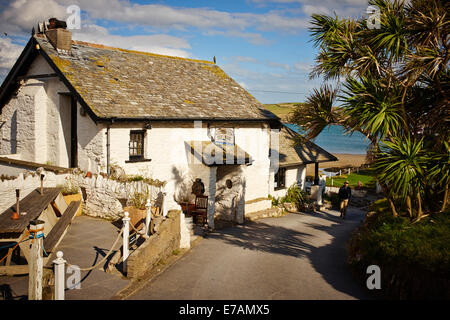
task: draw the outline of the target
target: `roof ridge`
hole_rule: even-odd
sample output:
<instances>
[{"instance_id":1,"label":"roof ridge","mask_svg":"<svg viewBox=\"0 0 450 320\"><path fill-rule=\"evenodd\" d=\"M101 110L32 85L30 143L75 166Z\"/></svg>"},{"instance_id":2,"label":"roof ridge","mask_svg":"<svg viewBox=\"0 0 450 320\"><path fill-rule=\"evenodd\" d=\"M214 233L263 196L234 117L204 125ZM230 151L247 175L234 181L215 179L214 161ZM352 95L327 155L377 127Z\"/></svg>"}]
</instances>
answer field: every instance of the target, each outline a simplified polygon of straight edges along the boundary
<instances>
[{"instance_id":1,"label":"roof ridge","mask_svg":"<svg viewBox=\"0 0 450 320\"><path fill-rule=\"evenodd\" d=\"M211 64L215 65L215 63L211 61L204 60L198 59L186 58L175 56L166 55L143 51L133 50L116 47L104 45L105 44L100 44L89 42L78 40L72 40L72 44L91 47L91 48L95 48L111 50L117 50L130 53L141 54L162 57L184 60L193 62L197 62Z\"/></svg>"}]
</instances>

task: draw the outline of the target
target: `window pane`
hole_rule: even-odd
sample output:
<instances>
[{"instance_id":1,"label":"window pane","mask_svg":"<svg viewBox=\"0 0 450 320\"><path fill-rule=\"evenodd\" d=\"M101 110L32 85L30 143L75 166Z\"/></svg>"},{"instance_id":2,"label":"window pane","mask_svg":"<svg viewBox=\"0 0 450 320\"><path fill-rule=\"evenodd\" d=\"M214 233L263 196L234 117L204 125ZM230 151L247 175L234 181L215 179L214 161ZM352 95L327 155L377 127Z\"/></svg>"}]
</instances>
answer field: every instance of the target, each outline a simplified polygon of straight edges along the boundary
<instances>
[{"instance_id":1,"label":"window pane","mask_svg":"<svg viewBox=\"0 0 450 320\"><path fill-rule=\"evenodd\" d=\"M141 157L143 156L144 152L144 132L134 132L130 133L129 154L130 156Z\"/></svg>"}]
</instances>

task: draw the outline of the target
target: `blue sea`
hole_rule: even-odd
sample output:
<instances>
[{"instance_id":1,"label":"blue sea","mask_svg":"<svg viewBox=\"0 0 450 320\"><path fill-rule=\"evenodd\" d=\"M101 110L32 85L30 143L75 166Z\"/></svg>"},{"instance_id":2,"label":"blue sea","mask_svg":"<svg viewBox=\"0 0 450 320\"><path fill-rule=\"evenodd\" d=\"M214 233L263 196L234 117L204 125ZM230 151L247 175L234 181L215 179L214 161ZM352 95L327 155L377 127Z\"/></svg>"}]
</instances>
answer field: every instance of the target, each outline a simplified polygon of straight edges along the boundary
<instances>
[{"instance_id":1,"label":"blue sea","mask_svg":"<svg viewBox=\"0 0 450 320\"><path fill-rule=\"evenodd\" d=\"M331 153L360 154L365 154L369 143L365 136L358 132L354 132L353 134L349 135L344 133L343 127L336 125L331 125L327 127L312 141L327 151ZM297 132L301 134L298 126L293 124L284 124L288 127Z\"/></svg>"}]
</instances>

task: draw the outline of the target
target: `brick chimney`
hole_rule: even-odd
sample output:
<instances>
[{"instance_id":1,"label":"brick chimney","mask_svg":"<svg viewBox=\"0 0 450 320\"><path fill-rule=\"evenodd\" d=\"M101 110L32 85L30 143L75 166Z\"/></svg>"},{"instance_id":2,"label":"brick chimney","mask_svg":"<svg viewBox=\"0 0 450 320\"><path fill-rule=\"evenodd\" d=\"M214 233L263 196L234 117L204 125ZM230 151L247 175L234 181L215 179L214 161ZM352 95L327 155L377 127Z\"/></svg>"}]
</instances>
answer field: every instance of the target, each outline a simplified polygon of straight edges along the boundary
<instances>
[{"instance_id":1,"label":"brick chimney","mask_svg":"<svg viewBox=\"0 0 450 320\"><path fill-rule=\"evenodd\" d=\"M72 36L71 31L67 30L67 26L65 21L61 21L55 18L51 18L49 21L48 29L44 31L47 38L56 50L61 50L70 52L72 44Z\"/></svg>"}]
</instances>

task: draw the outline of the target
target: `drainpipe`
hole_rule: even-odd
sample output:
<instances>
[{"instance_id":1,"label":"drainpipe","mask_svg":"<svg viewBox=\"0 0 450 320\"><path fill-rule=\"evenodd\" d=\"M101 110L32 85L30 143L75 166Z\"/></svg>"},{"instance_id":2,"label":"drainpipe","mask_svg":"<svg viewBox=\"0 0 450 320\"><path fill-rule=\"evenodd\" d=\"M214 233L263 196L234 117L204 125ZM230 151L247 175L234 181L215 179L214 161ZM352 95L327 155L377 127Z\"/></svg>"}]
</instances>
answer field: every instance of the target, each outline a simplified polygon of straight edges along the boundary
<instances>
[{"instance_id":1,"label":"drainpipe","mask_svg":"<svg viewBox=\"0 0 450 320\"><path fill-rule=\"evenodd\" d=\"M106 143L107 151L107 172L108 178L110 175L110 126L108 123L107 128L107 133L106 131L107 139L107 145Z\"/></svg>"}]
</instances>

